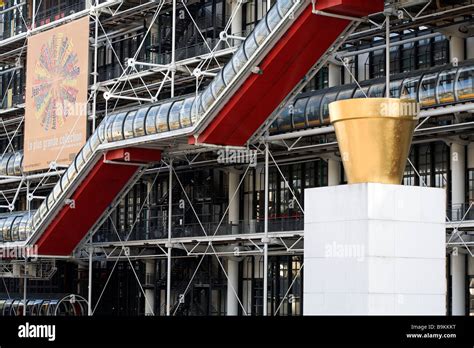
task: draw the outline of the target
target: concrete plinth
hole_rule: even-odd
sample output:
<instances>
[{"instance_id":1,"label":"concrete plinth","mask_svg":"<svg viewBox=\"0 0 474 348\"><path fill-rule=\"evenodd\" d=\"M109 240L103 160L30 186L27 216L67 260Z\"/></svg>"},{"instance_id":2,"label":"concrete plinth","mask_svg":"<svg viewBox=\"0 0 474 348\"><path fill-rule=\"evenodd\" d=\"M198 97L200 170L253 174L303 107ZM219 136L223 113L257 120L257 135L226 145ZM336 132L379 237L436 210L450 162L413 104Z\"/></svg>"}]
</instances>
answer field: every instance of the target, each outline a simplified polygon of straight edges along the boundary
<instances>
[{"instance_id":1,"label":"concrete plinth","mask_svg":"<svg viewBox=\"0 0 474 348\"><path fill-rule=\"evenodd\" d=\"M343 185L305 190L304 300L304 315L326 314L371 315L414 315L446 315L445 218L445 193L443 189L369 183L365 184Z\"/></svg>"}]
</instances>

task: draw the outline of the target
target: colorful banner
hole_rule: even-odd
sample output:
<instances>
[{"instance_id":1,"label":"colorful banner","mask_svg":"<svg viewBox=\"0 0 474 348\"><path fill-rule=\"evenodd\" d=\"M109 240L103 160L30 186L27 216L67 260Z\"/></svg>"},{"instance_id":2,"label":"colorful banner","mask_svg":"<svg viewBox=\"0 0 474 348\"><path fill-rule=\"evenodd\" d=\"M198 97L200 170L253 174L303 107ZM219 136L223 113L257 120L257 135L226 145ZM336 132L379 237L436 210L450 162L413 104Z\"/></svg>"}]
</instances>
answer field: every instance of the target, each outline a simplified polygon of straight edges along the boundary
<instances>
[{"instance_id":1,"label":"colorful banner","mask_svg":"<svg viewBox=\"0 0 474 348\"><path fill-rule=\"evenodd\" d=\"M23 165L24 171L34 171L49 168L52 161L59 165L69 165L86 141L88 73L89 57L89 18L86 17L35 35L28 39L25 114L24 158Z\"/></svg>"}]
</instances>

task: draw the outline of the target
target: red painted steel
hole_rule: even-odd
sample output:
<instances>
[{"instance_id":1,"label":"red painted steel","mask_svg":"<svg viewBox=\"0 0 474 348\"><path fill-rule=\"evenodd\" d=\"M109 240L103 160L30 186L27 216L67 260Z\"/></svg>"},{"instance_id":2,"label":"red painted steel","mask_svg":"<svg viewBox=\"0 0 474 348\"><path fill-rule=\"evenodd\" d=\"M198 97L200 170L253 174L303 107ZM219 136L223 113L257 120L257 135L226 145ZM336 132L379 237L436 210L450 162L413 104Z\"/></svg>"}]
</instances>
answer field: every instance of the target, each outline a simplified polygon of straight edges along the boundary
<instances>
[{"instance_id":1,"label":"red painted steel","mask_svg":"<svg viewBox=\"0 0 474 348\"><path fill-rule=\"evenodd\" d=\"M259 66L263 74L251 74L239 89L225 105L204 131L198 136L198 142L223 145L243 145L277 107L340 35L349 24L348 20L313 14L311 3L297 19L261 62ZM360 1L350 0L318 0L316 9L339 14L360 16L383 10L383 0ZM188 137L189 144L195 142L195 137Z\"/></svg>"},{"instance_id":2,"label":"red painted steel","mask_svg":"<svg viewBox=\"0 0 474 348\"><path fill-rule=\"evenodd\" d=\"M71 198L76 203L73 209L69 205L65 205L55 217L41 236L36 244L40 255L69 255L92 227L102 214L139 168L138 166L126 165L125 162L142 163L159 162L161 154L160 150L133 148L109 151L105 156L106 160L123 161L125 164L115 163L106 163L102 156L97 162L84 180L75 191Z\"/></svg>"}]
</instances>

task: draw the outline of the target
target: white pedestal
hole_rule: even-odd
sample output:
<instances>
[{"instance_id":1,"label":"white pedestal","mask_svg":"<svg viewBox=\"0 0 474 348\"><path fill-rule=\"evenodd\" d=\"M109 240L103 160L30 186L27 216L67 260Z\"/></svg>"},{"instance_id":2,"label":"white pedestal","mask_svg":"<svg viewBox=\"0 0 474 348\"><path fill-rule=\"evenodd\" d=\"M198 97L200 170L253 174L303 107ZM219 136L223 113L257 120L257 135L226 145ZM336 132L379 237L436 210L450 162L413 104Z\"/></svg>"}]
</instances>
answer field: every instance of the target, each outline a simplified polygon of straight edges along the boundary
<instances>
[{"instance_id":1,"label":"white pedestal","mask_svg":"<svg viewBox=\"0 0 474 348\"><path fill-rule=\"evenodd\" d=\"M362 315L366 314L423 315L446 315L445 216L445 189L369 183L365 184L343 185L305 190L304 294L304 315L335 314Z\"/></svg>"}]
</instances>

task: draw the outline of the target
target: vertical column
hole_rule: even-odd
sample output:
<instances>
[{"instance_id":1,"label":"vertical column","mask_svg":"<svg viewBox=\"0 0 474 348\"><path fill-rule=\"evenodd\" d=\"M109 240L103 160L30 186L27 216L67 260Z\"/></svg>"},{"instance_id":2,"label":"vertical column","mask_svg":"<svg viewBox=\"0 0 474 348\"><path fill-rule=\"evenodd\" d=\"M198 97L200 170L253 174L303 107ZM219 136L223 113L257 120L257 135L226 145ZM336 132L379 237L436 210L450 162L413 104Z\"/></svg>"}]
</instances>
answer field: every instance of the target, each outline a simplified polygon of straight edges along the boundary
<instances>
[{"instance_id":1,"label":"vertical column","mask_svg":"<svg viewBox=\"0 0 474 348\"><path fill-rule=\"evenodd\" d=\"M238 299L236 295L238 294L238 281L239 279L238 274L239 262L232 258L228 258L227 263L227 272L228 276L227 291L227 315L229 316L238 315Z\"/></svg>"},{"instance_id":2,"label":"vertical column","mask_svg":"<svg viewBox=\"0 0 474 348\"><path fill-rule=\"evenodd\" d=\"M465 265L466 259L466 255L458 250L450 256L451 266L450 272L451 274L451 282L452 286L451 297L451 305L452 315L458 315L462 316L466 314L466 305L465 301L466 295L466 270Z\"/></svg>"},{"instance_id":3,"label":"vertical column","mask_svg":"<svg viewBox=\"0 0 474 348\"><path fill-rule=\"evenodd\" d=\"M368 79L368 72L366 68L366 63L368 63L369 57L369 53L362 53L364 54L359 54L357 58L358 70L358 75L357 77L359 82L361 82Z\"/></svg>"},{"instance_id":4,"label":"vertical column","mask_svg":"<svg viewBox=\"0 0 474 348\"><path fill-rule=\"evenodd\" d=\"M464 44L464 38L460 37L452 36L449 39L449 43L450 61L453 62L457 61L460 62L464 60L465 53Z\"/></svg>"},{"instance_id":5,"label":"vertical column","mask_svg":"<svg viewBox=\"0 0 474 348\"><path fill-rule=\"evenodd\" d=\"M231 26L231 34L239 36L242 35L242 5L238 6L241 1L242 0L231 0L231 15L234 15Z\"/></svg>"},{"instance_id":6,"label":"vertical column","mask_svg":"<svg viewBox=\"0 0 474 348\"><path fill-rule=\"evenodd\" d=\"M340 172L340 163L337 159L329 158L327 162L328 164L328 186L335 186L340 184L341 183Z\"/></svg>"},{"instance_id":7,"label":"vertical column","mask_svg":"<svg viewBox=\"0 0 474 348\"><path fill-rule=\"evenodd\" d=\"M92 280L93 260L93 254L94 250L92 246L89 249L89 261L88 280L88 316L92 316L93 315L92 310Z\"/></svg>"},{"instance_id":8,"label":"vertical column","mask_svg":"<svg viewBox=\"0 0 474 348\"><path fill-rule=\"evenodd\" d=\"M333 63L329 63L328 66L328 87L340 86L341 82L341 68L340 66Z\"/></svg>"},{"instance_id":9,"label":"vertical column","mask_svg":"<svg viewBox=\"0 0 474 348\"><path fill-rule=\"evenodd\" d=\"M171 266L172 246L171 242L172 224L172 190L173 186L172 182L173 176L173 162L170 158L169 165L169 172L168 195L168 241L166 246L167 248L167 278L166 301L166 315L170 317L171 303Z\"/></svg>"},{"instance_id":10,"label":"vertical column","mask_svg":"<svg viewBox=\"0 0 474 348\"><path fill-rule=\"evenodd\" d=\"M264 237L261 239L264 245L264 249L263 276L263 316L268 316L268 244L269 240L268 236L269 200L269 146L270 145L266 144L265 149L265 179L264 186L265 184L264 193L264 210L265 208L264 217Z\"/></svg>"},{"instance_id":11,"label":"vertical column","mask_svg":"<svg viewBox=\"0 0 474 348\"><path fill-rule=\"evenodd\" d=\"M451 188L452 186L451 200L453 217L461 219L464 212L463 206L465 202L465 149L464 145L456 143L452 143L450 148L451 162ZM451 311L452 315L465 315L466 281L466 271L465 267L466 257L459 249L455 249L450 256L451 265L450 269L451 279ZM463 61L465 56L464 39L460 37L452 36L449 39L450 62L454 63Z\"/></svg>"},{"instance_id":12,"label":"vertical column","mask_svg":"<svg viewBox=\"0 0 474 348\"><path fill-rule=\"evenodd\" d=\"M232 234L238 234L239 232L239 183L240 179L238 171L231 169L228 173L228 197L229 201L228 220L232 230ZM228 277L227 290L227 315L238 315L238 300L237 296L238 292L238 285L239 273L238 275L239 262L230 256L227 261L227 273Z\"/></svg>"},{"instance_id":13,"label":"vertical column","mask_svg":"<svg viewBox=\"0 0 474 348\"><path fill-rule=\"evenodd\" d=\"M451 199L453 219L461 219L464 212L463 206L465 202L465 149L464 145L456 143L452 143L450 147L451 173ZM466 273L465 264L465 258L467 257L458 250L454 250L450 256L451 266L450 272L451 274L451 303L452 315L465 315L465 308L466 288L465 277Z\"/></svg>"},{"instance_id":14,"label":"vertical column","mask_svg":"<svg viewBox=\"0 0 474 348\"><path fill-rule=\"evenodd\" d=\"M474 58L474 37L470 37L466 39L466 58L468 59L470 59Z\"/></svg>"},{"instance_id":15,"label":"vertical column","mask_svg":"<svg viewBox=\"0 0 474 348\"><path fill-rule=\"evenodd\" d=\"M233 170L228 171L228 201L229 199L228 220L230 226L231 224L232 234L239 234L239 217L240 213L239 208L239 199L240 197L238 188L240 179L238 171Z\"/></svg>"},{"instance_id":16,"label":"vertical column","mask_svg":"<svg viewBox=\"0 0 474 348\"><path fill-rule=\"evenodd\" d=\"M451 175L451 185L452 189L451 196L451 204L454 206L466 203L465 202L465 146L461 144L457 143L452 143L450 147Z\"/></svg>"},{"instance_id":17,"label":"vertical column","mask_svg":"<svg viewBox=\"0 0 474 348\"><path fill-rule=\"evenodd\" d=\"M155 309L155 275L156 261L152 259L145 261L145 287L144 285L145 291L145 315L148 316L154 315Z\"/></svg>"}]
</instances>

